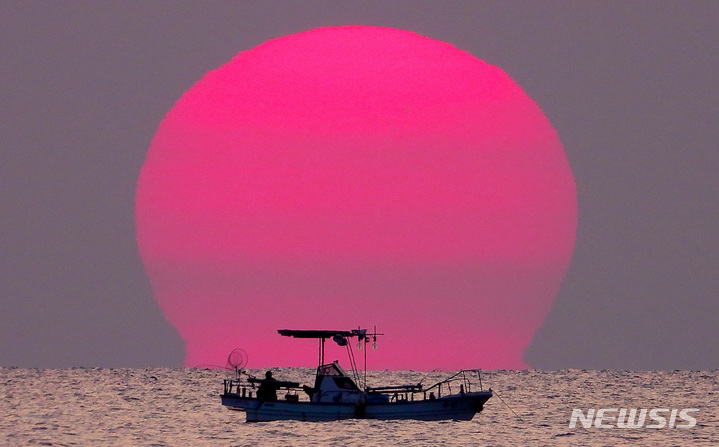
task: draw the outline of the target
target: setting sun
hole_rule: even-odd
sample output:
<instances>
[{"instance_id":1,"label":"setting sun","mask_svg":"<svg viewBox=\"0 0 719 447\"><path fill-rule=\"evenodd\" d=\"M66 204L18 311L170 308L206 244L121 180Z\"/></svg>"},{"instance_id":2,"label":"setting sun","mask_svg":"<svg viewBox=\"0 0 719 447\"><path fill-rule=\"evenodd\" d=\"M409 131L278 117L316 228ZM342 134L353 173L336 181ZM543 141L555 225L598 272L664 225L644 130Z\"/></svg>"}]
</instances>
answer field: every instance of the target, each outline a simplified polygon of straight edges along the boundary
<instances>
[{"instance_id":1,"label":"setting sun","mask_svg":"<svg viewBox=\"0 0 719 447\"><path fill-rule=\"evenodd\" d=\"M386 334L369 367L426 369L467 367L524 368L522 352L546 317L568 267L574 244L577 215L575 182L558 136L538 106L505 72L449 44L406 31L369 26L325 27L276 39L240 53L224 66L208 73L181 97L159 126L142 169L136 195L137 240L145 267L162 310L187 343L186 365L223 365L232 348L241 347L249 353L250 366L310 366L314 344L300 350L295 342L277 344L276 328L341 329L375 325Z\"/></svg>"}]
</instances>

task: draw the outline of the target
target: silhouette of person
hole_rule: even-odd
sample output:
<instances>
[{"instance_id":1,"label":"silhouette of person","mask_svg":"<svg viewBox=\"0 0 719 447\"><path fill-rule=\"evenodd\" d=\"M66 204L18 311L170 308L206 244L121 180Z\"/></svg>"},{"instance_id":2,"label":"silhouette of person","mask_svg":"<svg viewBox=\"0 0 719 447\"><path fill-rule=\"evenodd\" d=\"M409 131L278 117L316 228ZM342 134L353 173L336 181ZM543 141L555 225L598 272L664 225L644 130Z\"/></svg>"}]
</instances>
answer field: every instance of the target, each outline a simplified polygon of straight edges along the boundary
<instances>
[{"instance_id":1,"label":"silhouette of person","mask_svg":"<svg viewBox=\"0 0 719 447\"><path fill-rule=\"evenodd\" d=\"M261 383L257 393L258 398L262 400L271 401L277 400L276 390L278 390L277 381L273 377L271 371L267 371L265 375L265 379Z\"/></svg>"}]
</instances>

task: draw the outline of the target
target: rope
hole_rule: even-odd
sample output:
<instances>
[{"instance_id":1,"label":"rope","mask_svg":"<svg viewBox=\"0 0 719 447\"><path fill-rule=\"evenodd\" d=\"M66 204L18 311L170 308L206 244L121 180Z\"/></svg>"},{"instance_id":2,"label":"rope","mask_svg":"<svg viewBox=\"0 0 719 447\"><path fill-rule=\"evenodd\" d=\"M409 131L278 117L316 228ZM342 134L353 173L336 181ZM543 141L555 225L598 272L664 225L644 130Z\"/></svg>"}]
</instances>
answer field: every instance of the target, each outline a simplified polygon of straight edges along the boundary
<instances>
[{"instance_id":1,"label":"rope","mask_svg":"<svg viewBox=\"0 0 719 447\"><path fill-rule=\"evenodd\" d=\"M523 420L502 398L495 390L492 390L493 392L508 409L516 416L519 421L523 422Z\"/></svg>"}]
</instances>

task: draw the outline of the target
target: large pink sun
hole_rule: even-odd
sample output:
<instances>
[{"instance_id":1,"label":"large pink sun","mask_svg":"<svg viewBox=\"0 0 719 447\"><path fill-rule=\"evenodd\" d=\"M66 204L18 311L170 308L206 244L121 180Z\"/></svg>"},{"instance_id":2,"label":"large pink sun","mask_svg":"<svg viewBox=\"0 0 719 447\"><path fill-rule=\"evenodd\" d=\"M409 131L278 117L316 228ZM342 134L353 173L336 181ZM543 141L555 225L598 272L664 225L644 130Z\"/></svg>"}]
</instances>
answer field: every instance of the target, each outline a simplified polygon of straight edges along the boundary
<instances>
[{"instance_id":1,"label":"large pink sun","mask_svg":"<svg viewBox=\"0 0 719 447\"><path fill-rule=\"evenodd\" d=\"M558 136L539 108L505 72L449 44L401 30L364 26L321 28L272 40L240 54L218 69L210 72L181 97L159 126L141 172L136 197L137 236L141 255L159 305L187 343L186 365L223 365L229 352L237 346L249 351L251 367L314 365L315 343L277 336L276 329L345 329L376 325L384 334L379 350L370 357L370 368L450 369L459 367L526 368L521 354L548 313L567 268L573 248L577 218L575 182Z\"/></svg>"}]
</instances>

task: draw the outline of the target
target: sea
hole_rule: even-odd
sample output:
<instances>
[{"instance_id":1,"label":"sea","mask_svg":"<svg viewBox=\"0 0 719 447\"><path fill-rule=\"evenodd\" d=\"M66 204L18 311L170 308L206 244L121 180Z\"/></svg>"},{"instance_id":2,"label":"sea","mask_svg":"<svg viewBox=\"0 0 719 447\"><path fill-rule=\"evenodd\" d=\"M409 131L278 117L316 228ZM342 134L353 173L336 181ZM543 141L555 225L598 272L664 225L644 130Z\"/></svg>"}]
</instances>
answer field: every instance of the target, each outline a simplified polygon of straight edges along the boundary
<instances>
[{"instance_id":1,"label":"sea","mask_svg":"<svg viewBox=\"0 0 719 447\"><path fill-rule=\"evenodd\" d=\"M242 412L228 410L219 403L224 380L234 377L234 371L190 368L166 369L116 369L94 368L50 369L0 368L0 445L19 446L408 446L541 446L562 445L603 446L666 446L719 445L719 371L667 371L565 370L561 371L513 370L483 371L482 386L494 390L494 396L472 421L444 421L440 422L359 420L324 422L302 422L290 421L247 423ZM669 411L659 412L667 421L662 428L647 428L652 424L661 425L650 419L640 428L617 428L610 418L599 423L611 428L584 427L579 421L574 429L569 427L573 411L579 409L586 418L589 409L623 409L695 409L688 413L697 423L691 427L678 428L690 423L679 418L669 427ZM444 371L369 371L367 381L370 386L419 383L432 384L452 373ZM272 368L275 378L312 384L313 368ZM249 370L250 374L261 377L265 371ZM617 411L604 414L616 417Z\"/></svg>"}]
</instances>

